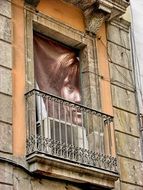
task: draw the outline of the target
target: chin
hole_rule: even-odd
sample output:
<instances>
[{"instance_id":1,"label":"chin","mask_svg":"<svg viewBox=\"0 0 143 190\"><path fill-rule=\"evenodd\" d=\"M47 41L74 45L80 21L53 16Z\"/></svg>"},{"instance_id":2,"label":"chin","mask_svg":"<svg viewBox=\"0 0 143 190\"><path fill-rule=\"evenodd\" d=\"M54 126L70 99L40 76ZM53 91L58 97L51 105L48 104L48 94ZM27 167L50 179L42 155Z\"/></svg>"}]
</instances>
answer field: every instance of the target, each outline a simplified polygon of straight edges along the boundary
<instances>
[{"instance_id":1,"label":"chin","mask_svg":"<svg viewBox=\"0 0 143 190\"><path fill-rule=\"evenodd\" d=\"M81 115L80 116L76 116L74 119L74 124L80 126L82 126L82 122Z\"/></svg>"}]
</instances>

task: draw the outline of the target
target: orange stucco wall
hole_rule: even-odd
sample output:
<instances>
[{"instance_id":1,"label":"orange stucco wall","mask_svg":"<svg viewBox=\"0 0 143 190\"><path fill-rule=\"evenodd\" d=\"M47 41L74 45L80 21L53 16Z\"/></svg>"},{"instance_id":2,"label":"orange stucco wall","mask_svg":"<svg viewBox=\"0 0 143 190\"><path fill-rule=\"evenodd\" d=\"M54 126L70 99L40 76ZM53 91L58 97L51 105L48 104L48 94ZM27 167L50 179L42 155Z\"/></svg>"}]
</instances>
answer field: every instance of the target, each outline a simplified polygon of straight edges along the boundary
<instances>
[{"instance_id":1,"label":"orange stucco wall","mask_svg":"<svg viewBox=\"0 0 143 190\"><path fill-rule=\"evenodd\" d=\"M106 27L105 22L100 29L97 35L97 50L98 64L100 80L100 86L101 102L102 110L103 112L112 116L113 116L113 110L111 93L110 80L109 66L108 59L107 44L106 31ZM112 156L115 156L116 158L115 138L114 133L114 126L111 122L110 126L111 138L111 150ZM109 143L109 139L107 139L107 144ZM107 153L108 155L108 151L107 149ZM106 130L105 133L106 135Z\"/></svg>"},{"instance_id":2,"label":"orange stucco wall","mask_svg":"<svg viewBox=\"0 0 143 190\"><path fill-rule=\"evenodd\" d=\"M97 35L97 53L98 61L99 67L98 65L99 70L99 74L101 77L100 82L101 100L102 110L103 112L108 114L113 115L112 101L111 96L110 80L109 67L108 62L107 45L106 32L106 28L105 24L103 24L99 31Z\"/></svg>"},{"instance_id":3,"label":"orange stucco wall","mask_svg":"<svg viewBox=\"0 0 143 190\"><path fill-rule=\"evenodd\" d=\"M24 48L25 50L24 43L24 18L23 11L24 13L23 6L23 2L18 0L13 0L12 5L12 17L13 37L13 87L13 153L18 156L20 156L24 154L25 148L26 131L25 120L25 104L24 100L25 86L25 64L24 59L25 61L25 57Z\"/></svg>"},{"instance_id":4,"label":"orange stucco wall","mask_svg":"<svg viewBox=\"0 0 143 190\"><path fill-rule=\"evenodd\" d=\"M52 17L78 30L83 31L85 30L85 26L84 19L83 15L80 9L77 8L73 5L65 2L61 0L41 0L39 6L38 4L37 10L38 10L44 14Z\"/></svg>"}]
</instances>

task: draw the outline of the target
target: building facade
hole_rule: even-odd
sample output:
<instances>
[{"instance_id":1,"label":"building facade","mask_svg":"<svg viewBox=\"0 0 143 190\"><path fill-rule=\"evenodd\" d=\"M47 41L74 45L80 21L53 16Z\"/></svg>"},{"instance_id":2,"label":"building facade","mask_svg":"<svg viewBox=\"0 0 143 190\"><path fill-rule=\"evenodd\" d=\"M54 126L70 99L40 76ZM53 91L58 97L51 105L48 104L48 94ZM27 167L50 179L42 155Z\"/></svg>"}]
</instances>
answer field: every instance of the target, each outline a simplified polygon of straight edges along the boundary
<instances>
[{"instance_id":1,"label":"building facade","mask_svg":"<svg viewBox=\"0 0 143 190\"><path fill-rule=\"evenodd\" d=\"M0 111L0 189L5 190L66 190L98 189L133 190L143 190L143 174L142 149L138 108L136 96L136 88L134 80L134 69L131 58L131 48L129 35L130 23L122 18L123 15L129 5L129 1L109 0L92 1L84 0L0 0L0 94L1 98Z\"/></svg>"}]
</instances>

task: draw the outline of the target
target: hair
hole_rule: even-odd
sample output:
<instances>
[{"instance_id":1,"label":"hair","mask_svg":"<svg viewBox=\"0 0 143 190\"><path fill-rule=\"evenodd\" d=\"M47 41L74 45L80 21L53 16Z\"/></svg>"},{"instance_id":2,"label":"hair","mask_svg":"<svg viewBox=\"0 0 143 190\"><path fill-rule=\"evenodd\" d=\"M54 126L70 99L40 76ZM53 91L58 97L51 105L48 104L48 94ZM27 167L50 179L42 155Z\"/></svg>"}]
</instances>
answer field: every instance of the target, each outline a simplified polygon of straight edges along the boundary
<instances>
[{"instance_id":1,"label":"hair","mask_svg":"<svg viewBox=\"0 0 143 190\"><path fill-rule=\"evenodd\" d=\"M62 45L55 41L39 35L40 34L34 33L34 47L35 77L37 82L40 89L41 90L51 93L55 95L61 96L60 91L63 85L65 78L68 77L69 82L76 85L79 89L79 69L80 71L79 65L79 61L76 54L76 51L67 47L62 46Z\"/></svg>"},{"instance_id":2,"label":"hair","mask_svg":"<svg viewBox=\"0 0 143 190\"><path fill-rule=\"evenodd\" d=\"M60 92L60 88L61 89L64 82L65 78L68 78L69 83L74 84L78 87L79 87L79 70L80 72L79 66L79 62L77 58L74 53L70 52L66 54L61 56L57 63L57 64L52 73L53 75L50 79L49 83L51 87L52 87L58 91Z\"/></svg>"},{"instance_id":3,"label":"hair","mask_svg":"<svg viewBox=\"0 0 143 190\"><path fill-rule=\"evenodd\" d=\"M48 93L64 98L62 92L62 88L64 87L65 83L65 79L67 79L68 83L69 84L70 84L80 91L79 84L79 74L80 70L79 65L79 61L75 50L65 47L58 43L52 40L39 35L40 34L34 33L34 65L35 73L36 85L38 85L39 89ZM66 119L70 119L70 117L69 106L68 109L63 104L59 104L52 100L48 99L48 101L44 97L43 102L44 100L44 105L49 117L59 118L63 120L65 119L65 112L66 114Z\"/></svg>"}]
</instances>

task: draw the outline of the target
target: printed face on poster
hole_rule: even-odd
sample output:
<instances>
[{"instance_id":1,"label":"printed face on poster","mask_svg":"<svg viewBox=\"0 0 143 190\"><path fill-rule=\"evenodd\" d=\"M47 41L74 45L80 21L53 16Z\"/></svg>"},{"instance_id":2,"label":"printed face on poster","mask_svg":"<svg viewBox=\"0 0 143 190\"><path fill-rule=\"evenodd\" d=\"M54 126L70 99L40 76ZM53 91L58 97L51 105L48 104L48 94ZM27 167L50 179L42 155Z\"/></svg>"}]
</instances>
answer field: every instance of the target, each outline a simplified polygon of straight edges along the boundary
<instances>
[{"instance_id":1,"label":"printed face on poster","mask_svg":"<svg viewBox=\"0 0 143 190\"><path fill-rule=\"evenodd\" d=\"M66 100L77 103L81 103L80 82L80 67L79 58L76 51L61 44L55 41L40 35L36 33L34 33L33 41L34 45L34 62L35 76L36 86L38 89L46 92L60 97ZM81 123L81 112L80 112L68 106L63 108L66 109L67 115L72 113L72 122L79 124ZM44 102L46 110L49 110L49 114L49 115L54 113L50 113L51 112L53 112L53 108L49 108L54 106L49 104L51 103ZM53 116L53 117L57 117L55 112ZM55 110L57 109L55 105Z\"/></svg>"}]
</instances>

